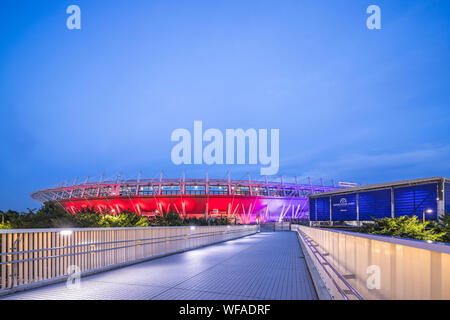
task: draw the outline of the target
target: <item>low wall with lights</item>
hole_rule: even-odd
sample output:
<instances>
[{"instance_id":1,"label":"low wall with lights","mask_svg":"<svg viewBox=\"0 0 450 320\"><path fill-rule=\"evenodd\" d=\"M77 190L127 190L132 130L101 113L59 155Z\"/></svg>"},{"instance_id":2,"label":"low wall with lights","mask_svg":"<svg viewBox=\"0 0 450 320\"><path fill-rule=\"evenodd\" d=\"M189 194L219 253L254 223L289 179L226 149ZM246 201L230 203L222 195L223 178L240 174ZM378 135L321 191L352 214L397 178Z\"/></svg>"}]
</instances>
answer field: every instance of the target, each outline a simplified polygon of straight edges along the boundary
<instances>
[{"instance_id":1,"label":"low wall with lights","mask_svg":"<svg viewBox=\"0 0 450 320\"><path fill-rule=\"evenodd\" d=\"M364 299L396 299L418 299L422 300L437 299L450 299L450 275L448 271L450 264L450 246L445 244L375 235L308 227L299 225L292 225L291 230L298 232L319 273L335 299L353 299L359 296ZM352 293L353 288L356 292Z\"/></svg>"},{"instance_id":2,"label":"low wall with lights","mask_svg":"<svg viewBox=\"0 0 450 320\"><path fill-rule=\"evenodd\" d=\"M259 225L230 225L222 226L160 227L138 228L100 228L0 230L0 295L58 282L148 260L159 257L249 235L259 232Z\"/></svg>"}]
</instances>

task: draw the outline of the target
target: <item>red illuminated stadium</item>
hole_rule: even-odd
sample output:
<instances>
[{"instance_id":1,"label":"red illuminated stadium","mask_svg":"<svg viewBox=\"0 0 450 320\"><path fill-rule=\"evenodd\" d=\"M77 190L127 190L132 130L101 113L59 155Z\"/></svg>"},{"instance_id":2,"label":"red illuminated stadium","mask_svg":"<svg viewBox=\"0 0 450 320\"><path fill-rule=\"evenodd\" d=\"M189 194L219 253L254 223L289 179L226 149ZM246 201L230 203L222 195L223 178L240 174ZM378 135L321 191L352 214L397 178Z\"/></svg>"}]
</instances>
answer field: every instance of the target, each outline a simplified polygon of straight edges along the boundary
<instances>
[{"instance_id":1,"label":"red illuminated stadium","mask_svg":"<svg viewBox=\"0 0 450 320\"><path fill-rule=\"evenodd\" d=\"M235 221L242 224L300 219L306 218L308 213L308 195L323 192L335 190L342 187L320 185L261 181L221 179L161 179L148 179L122 180L118 177L115 181L106 181L88 182L38 191L33 193L30 197L41 202L54 201L60 204L68 211L73 213L82 208L96 208L101 211L112 211L119 214L123 211L133 211L141 215L152 216L162 212L175 211L183 217L213 217L226 216Z\"/></svg>"}]
</instances>

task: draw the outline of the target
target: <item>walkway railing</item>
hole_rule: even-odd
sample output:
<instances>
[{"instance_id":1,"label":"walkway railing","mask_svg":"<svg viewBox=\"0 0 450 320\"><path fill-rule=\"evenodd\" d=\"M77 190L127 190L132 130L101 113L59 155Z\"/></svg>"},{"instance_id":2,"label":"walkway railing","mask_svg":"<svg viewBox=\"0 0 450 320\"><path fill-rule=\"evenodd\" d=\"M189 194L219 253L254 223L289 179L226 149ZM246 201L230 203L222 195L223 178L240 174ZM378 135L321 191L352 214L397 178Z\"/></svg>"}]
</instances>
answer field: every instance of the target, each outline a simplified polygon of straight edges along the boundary
<instances>
[{"instance_id":1,"label":"walkway railing","mask_svg":"<svg viewBox=\"0 0 450 320\"><path fill-rule=\"evenodd\" d=\"M319 273L323 273L326 278L324 279L326 283L331 283L333 289L337 290L341 298L345 300L365 300L337 270L328 260L325 256L327 255L326 253L322 254L319 249L319 245L315 241L311 239L303 232L299 228L295 228L315 259L314 262L315 265L320 267ZM333 298L339 298L338 296Z\"/></svg>"},{"instance_id":2,"label":"walkway railing","mask_svg":"<svg viewBox=\"0 0 450 320\"><path fill-rule=\"evenodd\" d=\"M308 227L297 225L292 225L292 230L299 232L319 263L318 270L322 269L323 279L333 279L325 282L332 292L334 285L338 298L351 299L357 298L376 299L450 299L450 246L443 244L350 232Z\"/></svg>"},{"instance_id":3,"label":"walkway railing","mask_svg":"<svg viewBox=\"0 0 450 320\"><path fill-rule=\"evenodd\" d=\"M62 280L75 273L80 275L84 275L110 269L115 267L134 263L156 257L183 251L252 234L259 232L259 226L254 225L236 226L212 226L178 227L122 228L33 229L21 230L0 230L0 294L11 292Z\"/></svg>"}]
</instances>

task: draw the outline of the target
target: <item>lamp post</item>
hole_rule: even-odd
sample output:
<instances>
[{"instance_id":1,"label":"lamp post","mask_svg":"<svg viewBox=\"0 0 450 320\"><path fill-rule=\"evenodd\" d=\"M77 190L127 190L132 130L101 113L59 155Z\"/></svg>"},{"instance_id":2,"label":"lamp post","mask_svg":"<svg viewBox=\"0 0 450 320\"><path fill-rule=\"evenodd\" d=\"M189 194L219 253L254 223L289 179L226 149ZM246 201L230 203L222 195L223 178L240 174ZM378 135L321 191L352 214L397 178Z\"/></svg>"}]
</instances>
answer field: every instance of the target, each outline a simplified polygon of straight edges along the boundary
<instances>
[{"instance_id":1,"label":"lamp post","mask_svg":"<svg viewBox=\"0 0 450 320\"><path fill-rule=\"evenodd\" d=\"M425 223L425 214L427 213L431 213L434 211L431 209L425 209L424 207L423 212L423 223Z\"/></svg>"}]
</instances>

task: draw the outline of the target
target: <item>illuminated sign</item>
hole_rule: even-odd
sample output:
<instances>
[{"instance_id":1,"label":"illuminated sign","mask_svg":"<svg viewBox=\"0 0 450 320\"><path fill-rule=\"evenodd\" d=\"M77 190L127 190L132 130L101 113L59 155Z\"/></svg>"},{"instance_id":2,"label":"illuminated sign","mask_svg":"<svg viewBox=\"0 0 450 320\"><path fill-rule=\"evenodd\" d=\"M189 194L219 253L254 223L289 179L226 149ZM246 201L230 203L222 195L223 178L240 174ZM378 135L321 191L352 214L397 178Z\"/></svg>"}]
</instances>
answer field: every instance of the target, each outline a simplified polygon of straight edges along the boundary
<instances>
[{"instance_id":1,"label":"illuminated sign","mask_svg":"<svg viewBox=\"0 0 450 320\"><path fill-rule=\"evenodd\" d=\"M338 185L341 187L346 187L350 188L353 187L357 187L358 185L357 183L351 182L345 182L342 181L338 182Z\"/></svg>"},{"instance_id":2,"label":"illuminated sign","mask_svg":"<svg viewBox=\"0 0 450 320\"><path fill-rule=\"evenodd\" d=\"M354 206L355 204L354 200L349 202L345 197L343 197L339 199L339 202L335 203L332 204L334 208L336 208L341 212L346 212L349 206Z\"/></svg>"}]
</instances>

